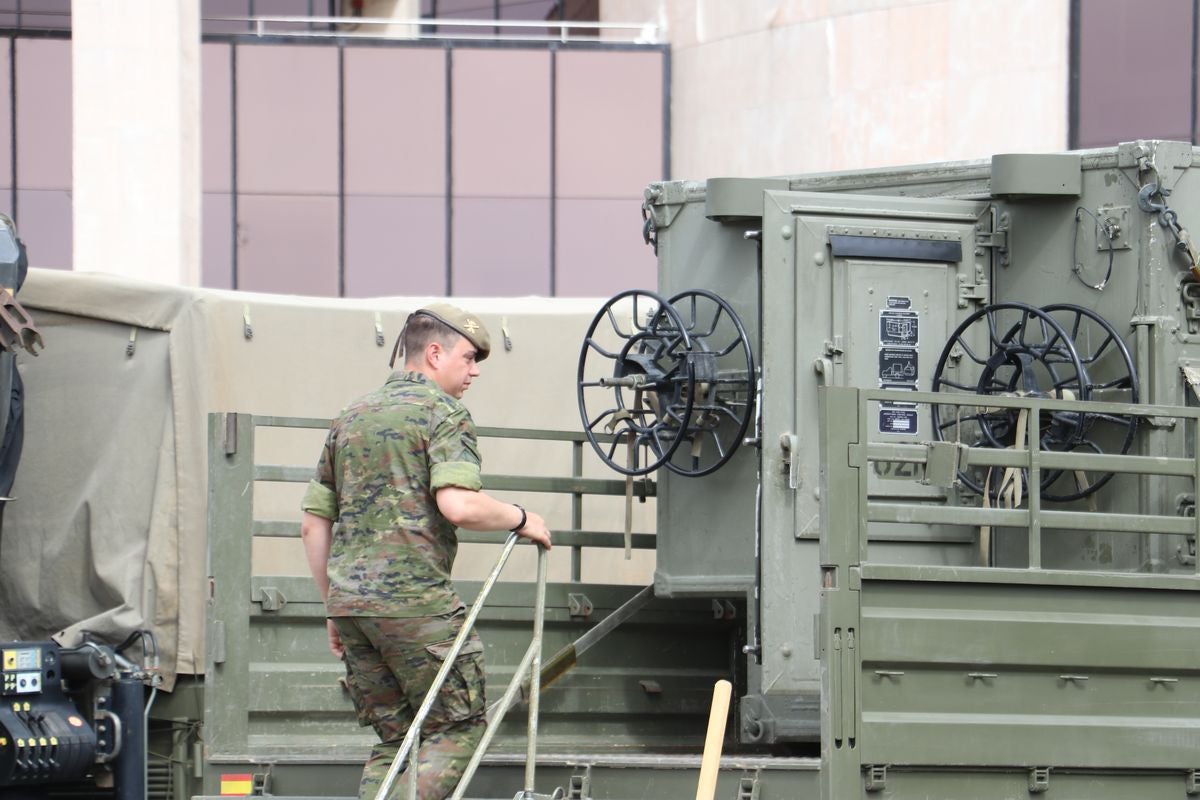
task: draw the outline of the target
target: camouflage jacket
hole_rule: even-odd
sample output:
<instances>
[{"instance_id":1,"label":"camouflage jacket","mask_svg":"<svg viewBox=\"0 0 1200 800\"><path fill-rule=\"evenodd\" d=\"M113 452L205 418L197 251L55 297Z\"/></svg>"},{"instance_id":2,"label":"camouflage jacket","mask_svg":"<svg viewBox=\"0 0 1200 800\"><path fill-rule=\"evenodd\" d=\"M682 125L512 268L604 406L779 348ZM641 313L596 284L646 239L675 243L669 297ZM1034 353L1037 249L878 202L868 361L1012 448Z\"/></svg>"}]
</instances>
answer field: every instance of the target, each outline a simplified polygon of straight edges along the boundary
<instances>
[{"instance_id":1,"label":"camouflage jacket","mask_svg":"<svg viewBox=\"0 0 1200 800\"><path fill-rule=\"evenodd\" d=\"M331 616L419 617L450 613L461 605L449 578L457 547L456 528L439 512L433 495L438 489L451 486L475 490L480 488L480 460L473 420L465 407L418 372L397 372L378 390L354 402L333 422L313 480L309 485L302 504L303 510L336 521L327 568L329 583L327 613Z\"/></svg>"}]
</instances>

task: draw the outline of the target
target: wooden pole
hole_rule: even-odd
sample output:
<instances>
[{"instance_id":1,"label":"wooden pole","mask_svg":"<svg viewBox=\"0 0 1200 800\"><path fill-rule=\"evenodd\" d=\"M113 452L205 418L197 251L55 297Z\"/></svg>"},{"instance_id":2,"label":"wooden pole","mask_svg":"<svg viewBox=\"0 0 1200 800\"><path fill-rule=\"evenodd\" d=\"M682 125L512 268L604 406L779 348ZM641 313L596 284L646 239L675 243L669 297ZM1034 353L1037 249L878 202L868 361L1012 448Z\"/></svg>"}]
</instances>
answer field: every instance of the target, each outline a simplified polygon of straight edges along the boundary
<instances>
[{"instance_id":1,"label":"wooden pole","mask_svg":"<svg viewBox=\"0 0 1200 800\"><path fill-rule=\"evenodd\" d=\"M714 800L727 716L731 697L732 685L728 680L718 680L714 687L707 733L701 764L696 800Z\"/></svg>"}]
</instances>

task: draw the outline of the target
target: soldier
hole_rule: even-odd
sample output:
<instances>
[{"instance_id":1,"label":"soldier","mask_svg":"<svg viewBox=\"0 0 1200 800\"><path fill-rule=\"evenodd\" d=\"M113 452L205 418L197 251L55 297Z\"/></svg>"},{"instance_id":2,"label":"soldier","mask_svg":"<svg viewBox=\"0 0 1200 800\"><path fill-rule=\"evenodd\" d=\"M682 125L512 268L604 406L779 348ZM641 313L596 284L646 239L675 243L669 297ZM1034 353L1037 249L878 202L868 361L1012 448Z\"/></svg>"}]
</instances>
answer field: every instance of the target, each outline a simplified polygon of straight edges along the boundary
<instances>
[{"instance_id":1,"label":"soldier","mask_svg":"<svg viewBox=\"0 0 1200 800\"><path fill-rule=\"evenodd\" d=\"M326 604L329 644L334 656L345 659L348 685L361 725L372 725L380 738L364 768L358 795L365 800L374 798L419 707L465 618L465 608L449 578L457 546L456 527L482 531L511 530L548 549L552 539L541 516L480 492L480 460L472 417L460 401L490 350L490 335L477 318L449 304L434 304L411 313L392 354L392 366L401 347L405 355L404 369L392 373L382 388L350 404L332 424L317 470L304 498L301 532L309 565ZM421 730L417 796L423 800L441 800L454 789L485 728L482 643L472 632ZM406 780L399 780L390 796L398 797Z\"/></svg>"}]
</instances>

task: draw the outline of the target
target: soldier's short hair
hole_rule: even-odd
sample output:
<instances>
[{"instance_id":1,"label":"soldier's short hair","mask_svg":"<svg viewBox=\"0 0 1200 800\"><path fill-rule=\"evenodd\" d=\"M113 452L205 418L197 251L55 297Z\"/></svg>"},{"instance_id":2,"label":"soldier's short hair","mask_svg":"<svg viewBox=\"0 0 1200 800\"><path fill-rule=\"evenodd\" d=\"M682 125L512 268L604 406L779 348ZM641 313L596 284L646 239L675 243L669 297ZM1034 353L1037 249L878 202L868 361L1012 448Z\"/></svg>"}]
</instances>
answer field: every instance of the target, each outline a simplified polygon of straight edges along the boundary
<instances>
[{"instance_id":1,"label":"soldier's short hair","mask_svg":"<svg viewBox=\"0 0 1200 800\"><path fill-rule=\"evenodd\" d=\"M426 314L411 314L400 337L406 364L412 358L419 357L431 342L436 342L448 349L453 347L462 334L437 318Z\"/></svg>"}]
</instances>

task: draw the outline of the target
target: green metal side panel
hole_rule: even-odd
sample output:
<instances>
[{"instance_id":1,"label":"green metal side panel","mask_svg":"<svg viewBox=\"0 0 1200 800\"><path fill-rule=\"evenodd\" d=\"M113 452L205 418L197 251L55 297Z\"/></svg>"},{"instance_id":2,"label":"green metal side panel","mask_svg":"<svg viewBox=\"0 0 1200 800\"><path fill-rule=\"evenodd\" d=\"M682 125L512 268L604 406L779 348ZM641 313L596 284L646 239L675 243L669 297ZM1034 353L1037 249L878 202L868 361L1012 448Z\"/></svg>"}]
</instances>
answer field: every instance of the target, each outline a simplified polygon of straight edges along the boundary
<instances>
[{"instance_id":1,"label":"green metal side panel","mask_svg":"<svg viewBox=\"0 0 1200 800\"><path fill-rule=\"evenodd\" d=\"M253 537L294 534L295 525L253 519L255 482L307 480L308 471L253 464L255 419L247 415L213 415L210 419L210 544L209 662L203 681L202 792L219 794L221 773L252 773L266 794L351 795L375 734L357 726L349 696L341 682L345 668L328 653L324 605L308 577L252 574ZM654 601L588 650L576 667L542 692L539 719L539 761L547 764L538 785L567 785L575 775L609 775L595 797L643 797L638 786L672 794L695 778L714 682L722 677L742 681L730 656L743 638L744 610L731 603L694 598ZM534 584L518 580L496 586L479 620L492 699L507 685L532 636ZM543 651L545 658L572 642L631 598L641 587L573 583L548 585ZM511 711L471 791L470 797L510 797L521 782L506 777L525 756L525 708ZM726 760L722 780L737 789L743 775L766 770L784 776L783 783L815 781L816 760L800 760L798 771L775 759ZM573 531L564 537L577 543L620 542L620 534ZM563 478L557 492L604 491ZM458 589L465 602L473 603L480 584L460 581ZM194 715L180 702L159 710L178 717Z\"/></svg>"},{"instance_id":2,"label":"green metal side panel","mask_svg":"<svg viewBox=\"0 0 1200 800\"><path fill-rule=\"evenodd\" d=\"M1200 650L1200 585L1187 590L1074 586L1065 581L1041 587L1007 583L983 569L965 569L960 583L874 578L864 567L861 596L862 760L866 763L897 765L1069 767L1184 770L1200 762L1200 689L1195 656Z\"/></svg>"},{"instance_id":3,"label":"green metal side panel","mask_svg":"<svg viewBox=\"0 0 1200 800\"><path fill-rule=\"evenodd\" d=\"M1015 513L998 509L950 509L871 498L868 476L875 459L898 459L904 446L874 441L870 410L881 393L841 388L822 389L822 500L820 649L822 674L822 799L1008 797L1054 792L1052 796L1099 798L1160 798L1190 796L1200 791L1200 675L1194 655L1200 651L1200 579L1197 575L879 563L873 561L871 532L877 520L904 519L915 524L942 518L978 532L991 515ZM1083 511L1056 511L1054 519L1068 533L1088 523L1130 538L1165 529L1181 537L1194 530L1194 520L1140 515L1135 507L1103 517ZM1195 461L1104 456L1105 468L1151 474L1194 474ZM1037 505L1008 519L1029 529L1013 535L1052 538L1064 532L1042 527ZM1016 448L1000 454L970 449L967 458L997 458L1038 465L1039 453ZM1195 432L1196 409L1130 406L1139 415L1188 417L1188 430ZM918 446L907 451L921 469L929 452ZM1033 400L991 401L1036 404ZM1141 528L1125 523L1140 518Z\"/></svg>"}]
</instances>

